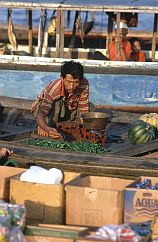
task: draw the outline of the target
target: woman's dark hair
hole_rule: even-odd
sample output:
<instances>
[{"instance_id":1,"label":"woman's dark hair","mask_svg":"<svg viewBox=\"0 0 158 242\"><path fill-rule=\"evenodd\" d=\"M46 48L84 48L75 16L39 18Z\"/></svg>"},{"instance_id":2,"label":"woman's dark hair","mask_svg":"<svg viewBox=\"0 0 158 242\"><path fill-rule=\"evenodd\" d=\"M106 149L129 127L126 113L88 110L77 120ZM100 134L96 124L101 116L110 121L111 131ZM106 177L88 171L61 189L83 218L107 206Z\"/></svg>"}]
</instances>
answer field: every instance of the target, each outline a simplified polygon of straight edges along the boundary
<instances>
[{"instance_id":1,"label":"woman's dark hair","mask_svg":"<svg viewBox=\"0 0 158 242\"><path fill-rule=\"evenodd\" d=\"M63 62L62 66L61 67L61 75L64 79L66 77L66 73L67 74L73 75L71 76L75 79L79 78L77 79L82 80L84 75L83 66L82 67L81 63L77 62L74 62L72 59L71 61Z\"/></svg>"},{"instance_id":2,"label":"woman's dark hair","mask_svg":"<svg viewBox=\"0 0 158 242\"><path fill-rule=\"evenodd\" d=\"M141 41L137 38L134 37L130 39L131 46L132 45L133 45L135 41L136 41L140 42Z\"/></svg>"}]
</instances>

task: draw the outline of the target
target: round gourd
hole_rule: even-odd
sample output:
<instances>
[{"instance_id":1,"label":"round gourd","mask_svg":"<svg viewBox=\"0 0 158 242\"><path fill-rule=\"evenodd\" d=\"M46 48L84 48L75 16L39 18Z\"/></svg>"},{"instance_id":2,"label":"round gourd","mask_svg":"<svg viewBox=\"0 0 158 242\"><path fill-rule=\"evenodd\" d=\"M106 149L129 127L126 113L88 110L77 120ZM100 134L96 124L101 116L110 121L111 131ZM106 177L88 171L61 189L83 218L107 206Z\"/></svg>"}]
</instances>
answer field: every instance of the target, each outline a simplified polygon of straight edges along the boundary
<instances>
[{"instance_id":1,"label":"round gourd","mask_svg":"<svg viewBox=\"0 0 158 242\"><path fill-rule=\"evenodd\" d=\"M156 128L153 126L147 123L142 120L136 120L130 125L128 133L128 137L131 143L134 144L143 144L148 142L154 139L155 139L156 133Z\"/></svg>"},{"instance_id":2,"label":"round gourd","mask_svg":"<svg viewBox=\"0 0 158 242\"><path fill-rule=\"evenodd\" d=\"M144 120L143 121L148 123L156 127L157 130L158 128L158 114L156 113L151 113L147 114L144 114L139 117L140 120Z\"/></svg>"}]
</instances>

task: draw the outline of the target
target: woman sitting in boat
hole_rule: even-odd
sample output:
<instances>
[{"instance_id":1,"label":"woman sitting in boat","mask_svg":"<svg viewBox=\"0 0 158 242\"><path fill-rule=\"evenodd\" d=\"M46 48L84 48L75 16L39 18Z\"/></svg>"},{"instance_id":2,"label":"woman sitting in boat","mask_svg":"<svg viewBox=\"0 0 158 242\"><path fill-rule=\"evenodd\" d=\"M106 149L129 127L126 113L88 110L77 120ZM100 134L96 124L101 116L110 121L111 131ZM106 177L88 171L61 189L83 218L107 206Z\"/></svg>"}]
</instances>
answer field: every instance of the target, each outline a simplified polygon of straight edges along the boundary
<instances>
[{"instance_id":1,"label":"woman sitting in boat","mask_svg":"<svg viewBox=\"0 0 158 242\"><path fill-rule=\"evenodd\" d=\"M116 61L117 43L118 42L119 49L118 54L118 61L128 61L130 58L131 49L131 45L129 41L127 40L128 28L125 20L121 20L120 23L119 34L117 37L117 30L116 32L117 25L115 25L114 37L112 41L110 42L109 47L109 57L110 61ZM94 53L94 59L103 60L107 60L109 59L100 52L98 51Z\"/></svg>"},{"instance_id":2,"label":"woman sitting in boat","mask_svg":"<svg viewBox=\"0 0 158 242\"><path fill-rule=\"evenodd\" d=\"M32 104L32 108L31 110L37 119L38 127L38 134L44 136L43 132L47 133L49 137L54 138L60 138L61 136L56 129L56 123L64 121L72 121L79 120L81 113L89 111L89 85L88 80L84 78L84 74L83 67L80 63L72 61L62 63L64 64L61 67L61 78L58 79L51 82L46 86L38 97L36 101Z\"/></svg>"},{"instance_id":3,"label":"woman sitting in boat","mask_svg":"<svg viewBox=\"0 0 158 242\"><path fill-rule=\"evenodd\" d=\"M141 45L139 40L137 39L133 39L131 40L132 46L132 50L130 59L132 60L130 61L145 62L146 56L145 58L145 54L141 49Z\"/></svg>"}]
</instances>

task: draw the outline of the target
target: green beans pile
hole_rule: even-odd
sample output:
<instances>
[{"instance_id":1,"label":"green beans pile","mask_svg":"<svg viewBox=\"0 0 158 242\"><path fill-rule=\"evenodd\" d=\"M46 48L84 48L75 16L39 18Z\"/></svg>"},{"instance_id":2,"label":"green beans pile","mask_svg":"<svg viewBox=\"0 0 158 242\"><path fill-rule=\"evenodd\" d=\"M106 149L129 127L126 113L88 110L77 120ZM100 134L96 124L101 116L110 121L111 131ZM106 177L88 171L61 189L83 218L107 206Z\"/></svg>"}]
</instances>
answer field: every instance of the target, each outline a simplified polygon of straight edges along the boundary
<instances>
[{"instance_id":1,"label":"green beans pile","mask_svg":"<svg viewBox=\"0 0 158 242\"><path fill-rule=\"evenodd\" d=\"M92 152L90 153L104 154L110 151L109 149L104 147L97 143L91 143L88 141L75 141L71 142L63 141L58 141L46 139L37 139L33 140L27 140L27 144L41 147L50 148L59 149L63 149L73 151Z\"/></svg>"}]
</instances>

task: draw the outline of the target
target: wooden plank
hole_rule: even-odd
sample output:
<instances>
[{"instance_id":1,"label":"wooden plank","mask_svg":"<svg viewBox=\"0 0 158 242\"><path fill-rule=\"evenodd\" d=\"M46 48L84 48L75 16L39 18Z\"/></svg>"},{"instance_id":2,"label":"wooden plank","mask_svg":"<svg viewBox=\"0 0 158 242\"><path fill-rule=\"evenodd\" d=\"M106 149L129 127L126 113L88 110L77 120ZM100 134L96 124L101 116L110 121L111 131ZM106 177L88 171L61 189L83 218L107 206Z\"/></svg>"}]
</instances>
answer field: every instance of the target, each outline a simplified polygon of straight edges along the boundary
<instances>
[{"instance_id":1,"label":"wooden plank","mask_svg":"<svg viewBox=\"0 0 158 242\"><path fill-rule=\"evenodd\" d=\"M0 105L4 107L13 108L13 107L18 109L21 110L28 110L30 111L32 103L33 103L33 100L29 100L20 98L16 98L8 97L0 96Z\"/></svg>"},{"instance_id":2,"label":"wooden plank","mask_svg":"<svg viewBox=\"0 0 158 242\"><path fill-rule=\"evenodd\" d=\"M37 147L29 146L15 142L7 142L1 141L0 147L5 147L13 150L15 154L11 157L18 162L19 166L25 168L32 164L44 167L48 169L54 167L67 171L81 172L84 174L91 174L107 176L122 177L136 177L142 175L147 176L158 176L158 164L156 159L148 159L137 157L116 156L109 153L103 156L94 154L70 152L66 151L46 149Z\"/></svg>"},{"instance_id":3,"label":"wooden plank","mask_svg":"<svg viewBox=\"0 0 158 242\"><path fill-rule=\"evenodd\" d=\"M25 130L25 127L22 127L8 124L2 123L0 121L0 131L5 132L13 132Z\"/></svg>"},{"instance_id":4,"label":"wooden plank","mask_svg":"<svg viewBox=\"0 0 158 242\"><path fill-rule=\"evenodd\" d=\"M96 105L97 109L102 110L107 110L105 109L110 110L121 111L128 112L143 113L158 112L158 107L155 107L151 106L153 107L143 106L129 106L125 105L127 106L119 105Z\"/></svg>"},{"instance_id":5,"label":"wooden plank","mask_svg":"<svg viewBox=\"0 0 158 242\"><path fill-rule=\"evenodd\" d=\"M119 149L112 151L113 156L114 155L127 156L140 156L151 151L157 150L158 144L158 139L156 139L154 140L144 144L138 145L133 145L128 142L121 147L119 147Z\"/></svg>"},{"instance_id":6,"label":"wooden plank","mask_svg":"<svg viewBox=\"0 0 158 242\"><path fill-rule=\"evenodd\" d=\"M48 236L57 237L61 237L74 239L79 237L80 236L84 236L88 234L88 228L86 227L80 227L80 229L71 226L71 227L64 225L66 226L52 226L54 225L48 226L39 226L27 225L25 229L25 235L30 235L43 236L50 237Z\"/></svg>"},{"instance_id":7,"label":"wooden plank","mask_svg":"<svg viewBox=\"0 0 158 242\"><path fill-rule=\"evenodd\" d=\"M80 59L80 63L83 64L84 69L85 73L112 74L122 74L143 75L158 75L158 62L138 62L122 61L124 62L116 61L112 61L92 60L88 60ZM55 71L60 72L61 65L65 59L61 58L57 58L52 60L52 58L43 57L21 56L15 56L3 55L3 59L0 55L0 69L11 70L22 70L43 71L47 72L46 71L50 72Z\"/></svg>"},{"instance_id":8,"label":"wooden plank","mask_svg":"<svg viewBox=\"0 0 158 242\"><path fill-rule=\"evenodd\" d=\"M60 39L61 35L60 31L61 19L61 11L59 10L57 10L57 14L56 27L56 57L59 58L60 58Z\"/></svg>"},{"instance_id":9,"label":"wooden plank","mask_svg":"<svg viewBox=\"0 0 158 242\"><path fill-rule=\"evenodd\" d=\"M36 128L32 128L28 129L24 128L23 129L9 132L9 133L4 134L0 135L0 140L12 141L14 140L27 138L31 137L31 133L36 130L34 129Z\"/></svg>"},{"instance_id":10,"label":"wooden plank","mask_svg":"<svg viewBox=\"0 0 158 242\"><path fill-rule=\"evenodd\" d=\"M61 11L60 18L60 58L63 58L64 56L64 11Z\"/></svg>"},{"instance_id":11,"label":"wooden plank","mask_svg":"<svg viewBox=\"0 0 158 242\"><path fill-rule=\"evenodd\" d=\"M64 229L65 231L65 229L69 231L75 231L79 233L82 233L83 231L88 232L88 227L75 226L67 225L63 225L49 224L38 224L39 227L45 227L57 229L62 229L60 230Z\"/></svg>"}]
</instances>

